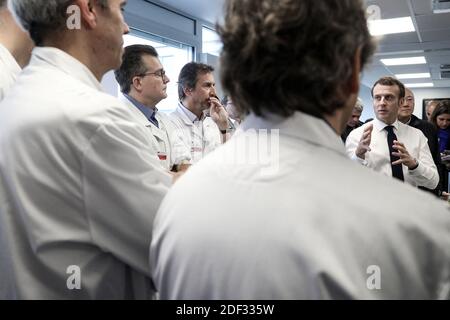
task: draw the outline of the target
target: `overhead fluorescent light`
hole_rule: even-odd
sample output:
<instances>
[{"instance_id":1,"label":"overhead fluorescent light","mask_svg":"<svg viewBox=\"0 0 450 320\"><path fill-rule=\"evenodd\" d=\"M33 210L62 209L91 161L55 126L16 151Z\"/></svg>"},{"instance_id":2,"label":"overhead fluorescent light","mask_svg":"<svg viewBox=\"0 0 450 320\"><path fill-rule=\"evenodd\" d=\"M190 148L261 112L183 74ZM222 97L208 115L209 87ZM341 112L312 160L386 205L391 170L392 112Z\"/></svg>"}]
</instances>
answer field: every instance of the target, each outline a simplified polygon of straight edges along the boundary
<instances>
[{"instance_id":1,"label":"overhead fluorescent light","mask_svg":"<svg viewBox=\"0 0 450 320\"><path fill-rule=\"evenodd\" d=\"M431 74L429 73L414 73L410 74L398 74L394 76L398 79L412 79L427 78L431 78Z\"/></svg>"},{"instance_id":2,"label":"overhead fluorescent light","mask_svg":"<svg viewBox=\"0 0 450 320\"><path fill-rule=\"evenodd\" d=\"M408 55L423 54L424 52L424 50L410 50L408 51L397 51L379 52L374 54L374 56L386 56L403 55Z\"/></svg>"},{"instance_id":3,"label":"overhead fluorescent light","mask_svg":"<svg viewBox=\"0 0 450 320\"><path fill-rule=\"evenodd\" d=\"M426 64L427 62L424 56L419 56L421 57L398 58L388 59L381 59L380 61L387 66L404 65L411 65Z\"/></svg>"},{"instance_id":4,"label":"overhead fluorescent light","mask_svg":"<svg viewBox=\"0 0 450 320\"><path fill-rule=\"evenodd\" d=\"M410 32L414 32L415 28L411 17L403 17L399 18L389 19L373 20L369 20L368 25L370 32L372 36L379 36L388 34L392 34Z\"/></svg>"},{"instance_id":5,"label":"overhead fluorescent light","mask_svg":"<svg viewBox=\"0 0 450 320\"><path fill-rule=\"evenodd\" d=\"M408 84L404 83L405 87L410 88L415 88L430 87L434 87L434 84L432 83L416 83Z\"/></svg>"}]
</instances>

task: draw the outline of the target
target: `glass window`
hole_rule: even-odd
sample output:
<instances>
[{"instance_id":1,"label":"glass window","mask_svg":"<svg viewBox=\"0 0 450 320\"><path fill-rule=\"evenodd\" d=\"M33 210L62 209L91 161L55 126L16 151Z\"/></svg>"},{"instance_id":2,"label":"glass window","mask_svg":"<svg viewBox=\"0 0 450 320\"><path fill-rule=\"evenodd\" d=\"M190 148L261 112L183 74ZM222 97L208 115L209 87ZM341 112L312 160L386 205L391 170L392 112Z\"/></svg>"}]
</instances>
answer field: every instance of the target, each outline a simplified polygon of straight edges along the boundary
<instances>
[{"instance_id":1,"label":"glass window","mask_svg":"<svg viewBox=\"0 0 450 320\"><path fill-rule=\"evenodd\" d=\"M219 36L216 31L206 27L203 27L202 32L202 41L203 53L207 53L212 55L219 56L222 49L222 43Z\"/></svg>"}]
</instances>

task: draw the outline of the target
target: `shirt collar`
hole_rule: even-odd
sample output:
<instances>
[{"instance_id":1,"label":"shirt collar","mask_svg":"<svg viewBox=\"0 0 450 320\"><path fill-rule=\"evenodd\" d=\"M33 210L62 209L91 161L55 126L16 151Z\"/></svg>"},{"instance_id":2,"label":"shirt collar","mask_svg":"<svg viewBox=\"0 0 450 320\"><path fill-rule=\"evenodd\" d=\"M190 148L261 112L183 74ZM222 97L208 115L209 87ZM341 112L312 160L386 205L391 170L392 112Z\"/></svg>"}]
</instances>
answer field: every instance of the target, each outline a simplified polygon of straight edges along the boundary
<instances>
[{"instance_id":1,"label":"shirt collar","mask_svg":"<svg viewBox=\"0 0 450 320\"><path fill-rule=\"evenodd\" d=\"M204 120L205 116L203 115L202 119L200 119L193 113L188 109L185 107L181 101L180 100L178 104L181 111L189 120L192 124L193 123L196 121L200 121Z\"/></svg>"},{"instance_id":2,"label":"shirt collar","mask_svg":"<svg viewBox=\"0 0 450 320\"><path fill-rule=\"evenodd\" d=\"M1 44L0 45L0 59L5 60L5 67L7 68L6 72L7 71L15 76L16 76L20 73L22 69L21 68L17 62L8 49Z\"/></svg>"},{"instance_id":3,"label":"shirt collar","mask_svg":"<svg viewBox=\"0 0 450 320\"><path fill-rule=\"evenodd\" d=\"M87 85L91 87L100 91L103 91L102 87L100 83L95 77L93 73L82 63L78 60L69 54L59 49L52 47L37 47L33 49L32 60L44 62L60 70L77 79Z\"/></svg>"},{"instance_id":4,"label":"shirt collar","mask_svg":"<svg viewBox=\"0 0 450 320\"><path fill-rule=\"evenodd\" d=\"M156 117L156 112L157 114L158 110L156 107L154 108L149 107L141 103L129 95L128 94L124 94L125 97L136 107L145 115L148 120L150 120Z\"/></svg>"},{"instance_id":5,"label":"shirt collar","mask_svg":"<svg viewBox=\"0 0 450 320\"><path fill-rule=\"evenodd\" d=\"M376 129L380 132L383 131L386 126L388 126L389 125L380 120L376 118L373 120L374 128ZM393 126L396 132L397 130L398 132L399 125L399 121L397 120L390 126Z\"/></svg>"},{"instance_id":6,"label":"shirt collar","mask_svg":"<svg viewBox=\"0 0 450 320\"><path fill-rule=\"evenodd\" d=\"M290 118L284 118L280 116L271 114L266 116L266 118L262 118L255 115L251 114L244 120L240 127L242 130L255 129L280 130L280 135L294 137L325 148L330 149L346 157L344 146L341 139L330 125L323 119L317 118L302 112L297 111Z\"/></svg>"}]
</instances>

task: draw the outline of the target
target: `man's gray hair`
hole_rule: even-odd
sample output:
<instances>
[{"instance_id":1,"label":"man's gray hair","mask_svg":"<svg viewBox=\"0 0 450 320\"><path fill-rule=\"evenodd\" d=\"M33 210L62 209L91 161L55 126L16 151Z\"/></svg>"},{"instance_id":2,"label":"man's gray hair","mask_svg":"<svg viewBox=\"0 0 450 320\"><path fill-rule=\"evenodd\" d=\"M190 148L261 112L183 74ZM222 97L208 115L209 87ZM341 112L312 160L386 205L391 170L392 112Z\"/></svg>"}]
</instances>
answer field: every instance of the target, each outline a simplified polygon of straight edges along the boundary
<instances>
[{"instance_id":1,"label":"man's gray hair","mask_svg":"<svg viewBox=\"0 0 450 320\"><path fill-rule=\"evenodd\" d=\"M363 103L362 99L358 97L356 103L354 107L354 109L360 112L362 112L364 107L363 104Z\"/></svg>"},{"instance_id":2,"label":"man's gray hair","mask_svg":"<svg viewBox=\"0 0 450 320\"><path fill-rule=\"evenodd\" d=\"M66 28L66 24L68 16L67 12L67 8L74 3L74 0L9 0L9 6L18 21L26 31L28 31L33 40L38 46L42 44L44 37L48 34ZM105 7L107 6L108 0L97 0L98 4Z\"/></svg>"}]
</instances>

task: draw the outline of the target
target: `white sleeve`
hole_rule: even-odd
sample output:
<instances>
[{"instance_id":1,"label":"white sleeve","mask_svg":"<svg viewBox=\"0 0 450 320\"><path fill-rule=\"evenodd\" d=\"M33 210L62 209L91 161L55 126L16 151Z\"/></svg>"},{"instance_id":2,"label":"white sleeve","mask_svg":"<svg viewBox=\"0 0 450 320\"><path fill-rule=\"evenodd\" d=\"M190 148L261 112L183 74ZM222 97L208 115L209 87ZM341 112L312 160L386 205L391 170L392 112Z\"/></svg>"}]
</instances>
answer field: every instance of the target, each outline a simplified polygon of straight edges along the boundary
<instances>
[{"instance_id":1,"label":"white sleeve","mask_svg":"<svg viewBox=\"0 0 450 320\"><path fill-rule=\"evenodd\" d=\"M347 156L354 161L359 163L362 165L366 166L368 165L368 161L357 157L355 153L359 143L361 137L357 136L357 130L352 130L346 140L345 146L346 150ZM366 155L367 157L367 152Z\"/></svg>"},{"instance_id":2,"label":"white sleeve","mask_svg":"<svg viewBox=\"0 0 450 320\"><path fill-rule=\"evenodd\" d=\"M435 189L439 182L439 174L436 166L434 162L425 136L421 133L419 141L419 154L416 160L418 161L418 167L413 170L408 170L410 177L415 181L416 185L425 187L429 189Z\"/></svg>"},{"instance_id":3,"label":"white sleeve","mask_svg":"<svg viewBox=\"0 0 450 320\"><path fill-rule=\"evenodd\" d=\"M148 248L151 240L153 220L161 202L171 184L171 177L161 169L158 158L150 148L151 144L146 132L136 124L124 121L102 125L91 139L82 159L82 182L85 210L93 240L101 248L149 277L148 262Z\"/></svg>"}]
</instances>

